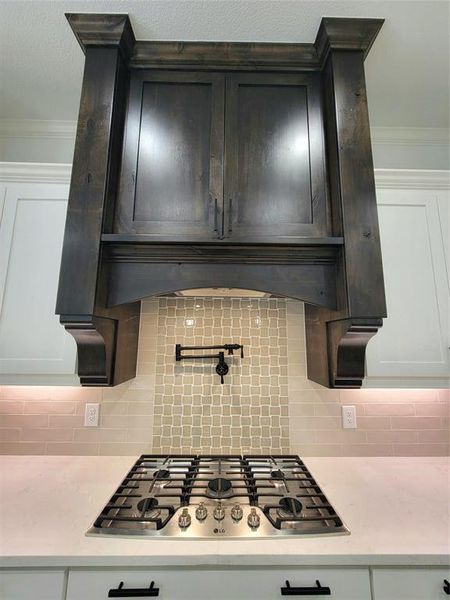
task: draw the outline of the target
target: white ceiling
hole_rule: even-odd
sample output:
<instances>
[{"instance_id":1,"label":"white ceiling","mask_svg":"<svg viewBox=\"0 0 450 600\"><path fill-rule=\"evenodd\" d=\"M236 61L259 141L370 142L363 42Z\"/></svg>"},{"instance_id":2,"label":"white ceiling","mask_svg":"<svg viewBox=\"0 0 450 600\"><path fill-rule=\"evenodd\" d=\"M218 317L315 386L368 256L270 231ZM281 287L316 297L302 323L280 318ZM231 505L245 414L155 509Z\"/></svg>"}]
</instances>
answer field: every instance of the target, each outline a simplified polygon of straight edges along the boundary
<instances>
[{"instance_id":1,"label":"white ceiling","mask_svg":"<svg viewBox=\"0 0 450 600\"><path fill-rule=\"evenodd\" d=\"M0 74L1 88L0 118L17 119L76 119L82 77L83 55L64 17L64 12L116 12L129 13L137 39L183 40L310 42L314 40L322 16L381 17L387 19L366 62L366 70L372 125L380 127L449 127L449 3L445 0L363 0L341 1L313 0L4 0L0 0Z\"/></svg>"}]
</instances>

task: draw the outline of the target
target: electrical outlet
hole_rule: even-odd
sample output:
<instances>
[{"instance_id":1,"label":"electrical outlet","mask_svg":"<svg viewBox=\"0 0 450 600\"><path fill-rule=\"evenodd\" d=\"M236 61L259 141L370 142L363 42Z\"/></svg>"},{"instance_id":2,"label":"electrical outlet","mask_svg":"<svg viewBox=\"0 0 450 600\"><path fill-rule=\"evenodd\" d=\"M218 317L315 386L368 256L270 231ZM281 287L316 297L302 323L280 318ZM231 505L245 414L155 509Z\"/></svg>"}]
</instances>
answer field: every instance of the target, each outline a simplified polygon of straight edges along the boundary
<instances>
[{"instance_id":1,"label":"electrical outlet","mask_svg":"<svg viewBox=\"0 0 450 600\"><path fill-rule=\"evenodd\" d=\"M100 408L98 403L87 403L85 409L85 416L84 425L88 427L97 427L99 422L99 414Z\"/></svg>"},{"instance_id":2,"label":"electrical outlet","mask_svg":"<svg viewBox=\"0 0 450 600\"><path fill-rule=\"evenodd\" d=\"M355 406L348 405L346 406L342 406L342 427L345 429L350 429L357 428L356 415L356 410Z\"/></svg>"}]
</instances>

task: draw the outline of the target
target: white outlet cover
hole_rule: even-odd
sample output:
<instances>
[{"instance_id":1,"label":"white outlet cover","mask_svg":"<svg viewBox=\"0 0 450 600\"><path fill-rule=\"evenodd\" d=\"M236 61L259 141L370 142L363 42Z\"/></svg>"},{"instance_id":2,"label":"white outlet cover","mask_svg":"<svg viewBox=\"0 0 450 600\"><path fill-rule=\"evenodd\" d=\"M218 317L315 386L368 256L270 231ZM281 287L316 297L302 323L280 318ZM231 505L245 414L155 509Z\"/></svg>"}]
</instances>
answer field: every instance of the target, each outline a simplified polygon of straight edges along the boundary
<instances>
[{"instance_id":1,"label":"white outlet cover","mask_svg":"<svg viewBox=\"0 0 450 600\"><path fill-rule=\"evenodd\" d=\"M85 409L85 416L84 425L87 427L97 427L99 422L99 417L100 405L97 403L87 403Z\"/></svg>"},{"instance_id":2,"label":"white outlet cover","mask_svg":"<svg viewBox=\"0 0 450 600\"><path fill-rule=\"evenodd\" d=\"M343 405L342 408L342 427L345 429L353 429L357 428L356 415L356 407L353 405Z\"/></svg>"}]
</instances>

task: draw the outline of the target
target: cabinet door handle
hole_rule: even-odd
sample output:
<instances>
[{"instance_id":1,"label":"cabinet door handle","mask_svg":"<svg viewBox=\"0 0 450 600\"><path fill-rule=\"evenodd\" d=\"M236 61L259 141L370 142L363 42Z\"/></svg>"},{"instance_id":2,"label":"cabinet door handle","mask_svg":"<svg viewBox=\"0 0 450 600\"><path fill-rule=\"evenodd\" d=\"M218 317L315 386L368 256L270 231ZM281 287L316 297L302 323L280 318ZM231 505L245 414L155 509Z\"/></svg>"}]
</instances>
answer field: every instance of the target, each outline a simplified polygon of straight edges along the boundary
<instances>
[{"instance_id":1,"label":"cabinet door handle","mask_svg":"<svg viewBox=\"0 0 450 600\"><path fill-rule=\"evenodd\" d=\"M315 596L324 595L331 595L331 591L329 587L322 587L318 579L315 587L291 587L290 583L287 579L286 583L286 587L281 587L281 596L294 596L311 595Z\"/></svg>"},{"instance_id":2,"label":"cabinet door handle","mask_svg":"<svg viewBox=\"0 0 450 600\"><path fill-rule=\"evenodd\" d=\"M108 597L111 598L120 598L151 597L155 597L159 596L159 588L154 587L155 583L153 580L148 588L144 588L124 589L124 582L122 581L117 588L109 590Z\"/></svg>"},{"instance_id":3,"label":"cabinet door handle","mask_svg":"<svg viewBox=\"0 0 450 600\"><path fill-rule=\"evenodd\" d=\"M443 590L445 594L450 596L450 582L446 579L444 579L444 581Z\"/></svg>"},{"instance_id":4,"label":"cabinet door handle","mask_svg":"<svg viewBox=\"0 0 450 600\"><path fill-rule=\"evenodd\" d=\"M218 232L218 203L217 198L214 198L214 231L217 232Z\"/></svg>"},{"instance_id":5,"label":"cabinet door handle","mask_svg":"<svg viewBox=\"0 0 450 600\"><path fill-rule=\"evenodd\" d=\"M233 227L233 201L231 197L229 200L229 205L228 224L228 233L232 233Z\"/></svg>"}]
</instances>

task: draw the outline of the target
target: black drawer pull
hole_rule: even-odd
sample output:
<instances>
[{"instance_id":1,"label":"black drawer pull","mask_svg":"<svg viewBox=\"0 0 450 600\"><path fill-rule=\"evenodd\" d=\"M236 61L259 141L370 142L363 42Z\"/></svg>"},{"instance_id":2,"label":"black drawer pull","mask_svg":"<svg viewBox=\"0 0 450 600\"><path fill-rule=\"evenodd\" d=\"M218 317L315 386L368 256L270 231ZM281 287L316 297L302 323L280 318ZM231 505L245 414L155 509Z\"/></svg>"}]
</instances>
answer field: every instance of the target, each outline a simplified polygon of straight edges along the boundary
<instances>
[{"instance_id":1,"label":"black drawer pull","mask_svg":"<svg viewBox=\"0 0 450 600\"><path fill-rule=\"evenodd\" d=\"M319 580L316 580L316 587L291 587L289 581L286 581L286 587L281 588L281 596L308 595L317 595L315 596L324 595L331 595L331 591L329 587L325 587L321 586Z\"/></svg>"},{"instance_id":2,"label":"black drawer pull","mask_svg":"<svg viewBox=\"0 0 450 600\"><path fill-rule=\"evenodd\" d=\"M444 579L443 592L444 590L445 594L450 596L450 582L446 579Z\"/></svg>"},{"instance_id":3,"label":"black drawer pull","mask_svg":"<svg viewBox=\"0 0 450 600\"><path fill-rule=\"evenodd\" d=\"M159 588L154 587L155 582L153 580L148 588L144 588L124 589L124 582L120 582L118 588L109 590L108 596L109 598L144 597L155 597L159 596Z\"/></svg>"}]
</instances>

